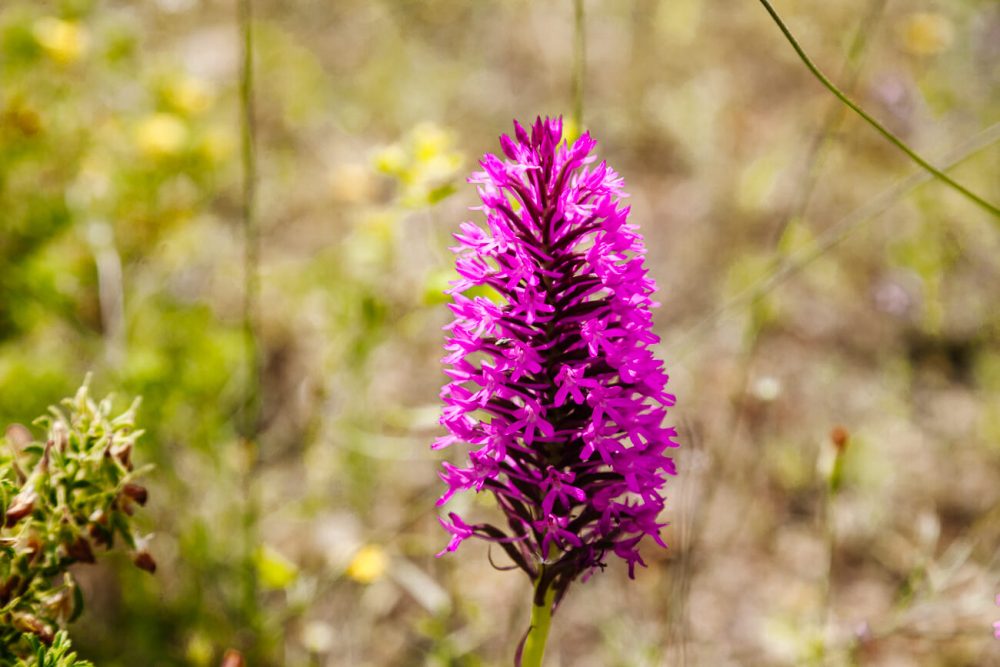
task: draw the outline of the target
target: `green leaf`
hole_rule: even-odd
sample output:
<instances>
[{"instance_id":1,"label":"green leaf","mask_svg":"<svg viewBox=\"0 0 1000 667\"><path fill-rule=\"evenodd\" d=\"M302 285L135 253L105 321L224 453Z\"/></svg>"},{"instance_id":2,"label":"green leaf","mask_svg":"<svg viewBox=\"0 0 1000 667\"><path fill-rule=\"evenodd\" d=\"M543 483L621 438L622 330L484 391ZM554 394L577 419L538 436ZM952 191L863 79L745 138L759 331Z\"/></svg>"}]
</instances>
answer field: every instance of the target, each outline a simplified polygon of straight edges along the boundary
<instances>
[{"instance_id":1,"label":"green leaf","mask_svg":"<svg viewBox=\"0 0 1000 667\"><path fill-rule=\"evenodd\" d=\"M85 606L85 602L80 587L74 583L73 586L73 600L74 604L72 614L70 615L69 622L72 622L78 619L84 610Z\"/></svg>"}]
</instances>

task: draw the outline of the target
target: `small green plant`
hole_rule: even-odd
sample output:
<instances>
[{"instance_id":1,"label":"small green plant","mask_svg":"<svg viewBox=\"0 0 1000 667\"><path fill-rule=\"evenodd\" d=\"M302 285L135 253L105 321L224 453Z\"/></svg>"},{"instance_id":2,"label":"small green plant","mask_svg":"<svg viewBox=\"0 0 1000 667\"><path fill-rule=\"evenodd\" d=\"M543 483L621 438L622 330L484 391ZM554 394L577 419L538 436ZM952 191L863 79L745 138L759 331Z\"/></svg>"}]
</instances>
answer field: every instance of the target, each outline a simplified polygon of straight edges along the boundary
<instances>
[{"instance_id":1,"label":"small green plant","mask_svg":"<svg viewBox=\"0 0 1000 667\"><path fill-rule=\"evenodd\" d=\"M147 548L148 537L141 536L132 522L136 507L146 504L147 490L135 482L145 469L136 469L132 461L133 446L143 431L134 428L138 399L123 413L113 418L110 397L98 402L89 399L87 381L72 399L63 400L66 412L55 407L34 422L47 431L44 441L35 441L29 429L20 425L9 426L0 444L0 590L0 664L48 667L84 666L91 663L77 661L63 628L83 611L83 598L69 568L77 563L94 563L96 551L111 549L118 539L125 543L137 568L155 572L155 562Z\"/></svg>"},{"instance_id":2,"label":"small green plant","mask_svg":"<svg viewBox=\"0 0 1000 667\"><path fill-rule=\"evenodd\" d=\"M78 659L76 653L72 651L71 643L66 632L61 629L55 636L50 646L33 634L27 638L30 651L26 658L17 659L13 667L93 667L93 663Z\"/></svg>"}]
</instances>

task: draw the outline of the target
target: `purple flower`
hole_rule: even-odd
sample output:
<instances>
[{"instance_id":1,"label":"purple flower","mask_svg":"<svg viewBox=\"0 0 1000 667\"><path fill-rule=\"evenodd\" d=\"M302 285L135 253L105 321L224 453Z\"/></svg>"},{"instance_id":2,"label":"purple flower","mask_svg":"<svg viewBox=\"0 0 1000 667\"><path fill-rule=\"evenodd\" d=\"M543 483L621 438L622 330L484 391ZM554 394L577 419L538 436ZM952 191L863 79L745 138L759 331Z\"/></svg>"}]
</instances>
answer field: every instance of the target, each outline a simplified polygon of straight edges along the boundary
<instances>
[{"instance_id":1,"label":"purple flower","mask_svg":"<svg viewBox=\"0 0 1000 667\"><path fill-rule=\"evenodd\" d=\"M677 446L675 429L663 426L666 409L674 403L662 364L648 348L660 340L651 332L654 284L643 265L644 242L636 227L627 222L629 208L620 206L623 182L613 170L589 155L595 144L587 133L570 145L563 141L561 119L537 119L529 132L515 122L514 137L500 137L504 157L486 154L470 181L478 186L486 226L465 222L455 236L459 279L453 283L452 321L444 361L450 381L442 391L445 406L440 422L450 432L433 443L436 450L459 442L472 447L466 468L446 463L441 477L448 487L439 505L461 490L491 491L506 517L506 530L488 524L468 525L454 512L442 524L452 537L445 551L454 551L465 538L478 537L500 544L515 563L536 581L536 597L552 586L560 599L572 581L604 567L609 553L624 559L633 577L635 564L645 565L637 548L646 535L662 546L658 517L664 507L663 486L676 467L664 451ZM481 293L487 287L498 297L466 296L471 290Z\"/></svg>"}]
</instances>

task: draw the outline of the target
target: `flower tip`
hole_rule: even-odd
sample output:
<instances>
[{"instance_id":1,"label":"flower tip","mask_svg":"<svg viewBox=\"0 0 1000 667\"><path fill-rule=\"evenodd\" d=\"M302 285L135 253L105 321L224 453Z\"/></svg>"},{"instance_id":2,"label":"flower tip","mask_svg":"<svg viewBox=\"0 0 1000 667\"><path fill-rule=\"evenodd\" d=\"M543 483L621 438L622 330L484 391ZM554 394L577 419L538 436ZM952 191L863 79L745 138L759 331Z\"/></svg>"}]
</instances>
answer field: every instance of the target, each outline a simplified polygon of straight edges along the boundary
<instances>
[{"instance_id":1,"label":"flower tip","mask_svg":"<svg viewBox=\"0 0 1000 667\"><path fill-rule=\"evenodd\" d=\"M515 136L519 142L523 145L529 145L530 141L527 132L523 126L514 118L513 123L515 131Z\"/></svg>"},{"instance_id":2,"label":"flower tip","mask_svg":"<svg viewBox=\"0 0 1000 667\"><path fill-rule=\"evenodd\" d=\"M586 148L585 153L589 153L591 149L597 145L597 141L592 136L589 130L585 130L574 142L574 146L582 146ZM604 170L607 170L606 162L604 163Z\"/></svg>"},{"instance_id":3,"label":"flower tip","mask_svg":"<svg viewBox=\"0 0 1000 667\"><path fill-rule=\"evenodd\" d=\"M517 160L517 149L515 141L508 135L504 134L499 137L499 142L504 153L510 160Z\"/></svg>"},{"instance_id":4,"label":"flower tip","mask_svg":"<svg viewBox=\"0 0 1000 667\"><path fill-rule=\"evenodd\" d=\"M563 133L564 123L562 115L560 115L554 118L548 119L547 118L549 129L552 135L554 144L557 144L563 137Z\"/></svg>"}]
</instances>

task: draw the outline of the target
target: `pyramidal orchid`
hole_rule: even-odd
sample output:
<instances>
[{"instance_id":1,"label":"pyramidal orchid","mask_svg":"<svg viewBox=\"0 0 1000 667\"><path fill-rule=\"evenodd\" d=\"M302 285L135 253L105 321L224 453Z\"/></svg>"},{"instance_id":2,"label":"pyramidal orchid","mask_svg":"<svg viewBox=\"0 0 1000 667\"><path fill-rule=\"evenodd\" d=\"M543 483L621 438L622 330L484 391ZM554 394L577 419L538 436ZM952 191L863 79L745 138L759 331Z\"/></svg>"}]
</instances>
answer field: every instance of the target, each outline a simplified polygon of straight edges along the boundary
<instances>
[{"instance_id":1,"label":"pyramidal orchid","mask_svg":"<svg viewBox=\"0 0 1000 667\"><path fill-rule=\"evenodd\" d=\"M664 390L668 376L649 348L660 340L651 332L654 284L643 264L644 241L621 204L623 181L613 170L590 155L596 142L586 133L570 144L564 140L561 119L537 119L529 132L516 122L514 136L500 137L503 156L486 154L469 180L478 186L486 225L464 222L455 236L459 279L452 284L452 320L444 360L450 381L441 392L445 405L440 421L449 432L434 443L434 449L460 444L470 448L467 465L445 464L441 477L447 486L439 506L461 490L490 491L505 516L505 528L487 523L469 524L453 511L441 523L452 536L442 555L473 536L496 544L531 578L535 588L531 626L518 651L518 664L540 665L551 614L572 582L604 568L612 555L624 560L632 578L636 564L644 565L638 546L645 536L664 547L660 534L666 476L677 474L667 450L676 446L676 432L662 423L675 398Z\"/></svg>"}]
</instances>

